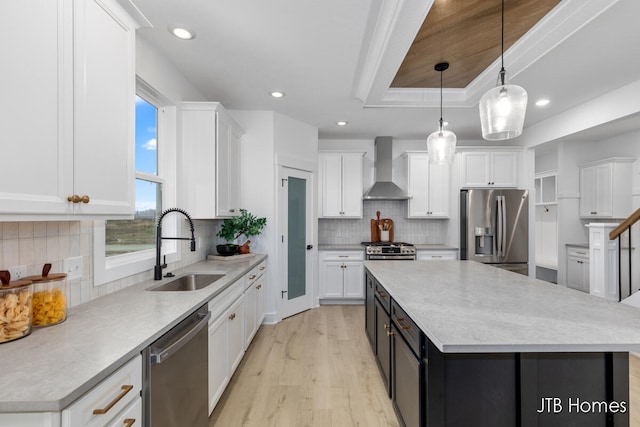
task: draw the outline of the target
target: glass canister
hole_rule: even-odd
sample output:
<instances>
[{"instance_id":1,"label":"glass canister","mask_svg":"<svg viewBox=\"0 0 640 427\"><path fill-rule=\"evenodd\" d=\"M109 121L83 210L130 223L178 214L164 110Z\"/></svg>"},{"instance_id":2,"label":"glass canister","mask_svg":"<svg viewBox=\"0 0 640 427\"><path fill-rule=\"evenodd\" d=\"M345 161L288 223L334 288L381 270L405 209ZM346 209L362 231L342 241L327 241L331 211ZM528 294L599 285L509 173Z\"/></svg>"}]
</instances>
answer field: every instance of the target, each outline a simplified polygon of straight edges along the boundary
<instances>
[{"instance_id":1,"label":"glass canister","mask_svg":"<svg viewBox=\"0 0 640 427\"><path fill-rule=\"evenodd\" d=\"M3 343L21 338L30 334L32 329L31 314L31 306L33 291L33 286L31 281L23 280L11 282L9 272L5 270L0 272L0 279L2 283L0 285L0 343Z\"/></svg>"},{"instance_id":2,"label":"glass canister","mask_svg":"<svg viewBox=\"0 0 640 427\"><path fill-rule=\"evenodd\" d=\"M67 296L66 281L67 275L64 273L48 274L51 268L51 264L45 264L41 276L31 276L24 278L33 282L32 317L32 327L38 327L51 326L62 322L66 320L67 312Z\"/></svg>"}]
</instances>

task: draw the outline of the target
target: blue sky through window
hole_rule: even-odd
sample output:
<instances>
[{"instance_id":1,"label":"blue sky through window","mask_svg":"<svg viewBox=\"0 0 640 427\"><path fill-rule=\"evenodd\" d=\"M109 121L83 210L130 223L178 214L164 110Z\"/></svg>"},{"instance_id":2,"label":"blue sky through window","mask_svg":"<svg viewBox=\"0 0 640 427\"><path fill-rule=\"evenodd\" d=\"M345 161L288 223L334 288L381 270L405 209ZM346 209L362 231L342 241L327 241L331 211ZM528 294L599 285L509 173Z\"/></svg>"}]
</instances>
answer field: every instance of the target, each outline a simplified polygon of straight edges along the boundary
<instances>
[{"instance_id":1,"label":"blue sky through window","mask_svg":"<svg viewBox=\"0 0 640 427\"><path fill-rule=\"evenodd\" d=\"M157 175L157 108L138 96L136 96L136 116L135 155L136 171ZM156 184L145 183L138 180L136 184L136 211L142 211L156 207Z\"/></svg>"}]
</instances>

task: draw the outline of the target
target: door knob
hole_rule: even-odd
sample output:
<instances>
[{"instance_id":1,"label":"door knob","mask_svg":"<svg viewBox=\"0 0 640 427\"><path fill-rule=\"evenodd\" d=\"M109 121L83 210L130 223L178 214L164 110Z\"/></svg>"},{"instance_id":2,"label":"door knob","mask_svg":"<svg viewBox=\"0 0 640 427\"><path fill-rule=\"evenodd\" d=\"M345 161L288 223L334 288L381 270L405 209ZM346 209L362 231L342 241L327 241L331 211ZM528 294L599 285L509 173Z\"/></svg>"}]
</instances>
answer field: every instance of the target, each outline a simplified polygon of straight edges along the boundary
<instances>
[{"instance_id":1,"label":"door knob","mask_svg":"<svg viewBox=\"0 0 640 427\"><path fill-rule=\"evenodd\" d=\"M313 245L307 245L306 248L307 250L311 250L313 247Z\"/></svg>"}]
</instances>

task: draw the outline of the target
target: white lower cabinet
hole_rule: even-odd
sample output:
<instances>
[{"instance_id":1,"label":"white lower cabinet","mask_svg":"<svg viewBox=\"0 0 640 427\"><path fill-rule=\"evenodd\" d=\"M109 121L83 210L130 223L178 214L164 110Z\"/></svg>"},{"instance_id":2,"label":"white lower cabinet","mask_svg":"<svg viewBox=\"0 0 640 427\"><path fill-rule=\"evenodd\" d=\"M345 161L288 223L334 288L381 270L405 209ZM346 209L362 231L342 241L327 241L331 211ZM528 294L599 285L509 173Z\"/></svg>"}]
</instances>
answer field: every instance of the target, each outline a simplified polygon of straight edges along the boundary
<instances>
[{"instance_id":1,"label":"white lower cabinet","mask_svg":"<svg viewBox=\"0 0 640 427\"><path fill-rule=\"evenodd\" d=\"M264 280L266 269L266 263L262 262L229 287L221 294L209 302L209 309L211 313L208 329L208 383L209 415L212 412L241 361L248 347L260 326L264 317Z\"/></svg>"},{"instance_id":2,"label":"white lower cabinet","mask_svg":"<svg viewBox=\"0 0 640 427\"><path fill-rule=\"evenodd\" d=\"M590 273L589 250L590 249L586 248L567 246L567 263L566 286L570 288L582 291L588 293L590 292Z\"/></svg>"},{"instance_id":3,"label":"white lower cabinet","mask_svg":"<svg viewBox=\"0 0 640 427\"><path fill-rule=\"evenodd\" d=\"M245 350L249 346L261 324L264 318L264 275L266 268L266 263L262 262L245 276L246 283L246 287L244 295L245 301Z\"/></svg>"},{"instance_id":4,"label":"white lower cabinet","mask_svg":"<svg viewBox=\"0 0 640 427\"><path fill-rule=\"evenodd\" d=\"M116 421L122 418L133 419L142 425L141 414L142 366L142 356L137 356L89 391L62 412L62 427L70 427L83 426L92 427L117 425Z\"/></svg>"},{"instance_id":5,"label":"white lower cabinet","mask_svg":"<svg viewBox=\"0 0 640 427\"><path fill-rule=\"evenodd\" d=\"M320 251L320 258L321 262L320 269L320 299L333 300L364 299L364 266L363 268L364 250L358 251Z\"/></svg>"}]
</instances>

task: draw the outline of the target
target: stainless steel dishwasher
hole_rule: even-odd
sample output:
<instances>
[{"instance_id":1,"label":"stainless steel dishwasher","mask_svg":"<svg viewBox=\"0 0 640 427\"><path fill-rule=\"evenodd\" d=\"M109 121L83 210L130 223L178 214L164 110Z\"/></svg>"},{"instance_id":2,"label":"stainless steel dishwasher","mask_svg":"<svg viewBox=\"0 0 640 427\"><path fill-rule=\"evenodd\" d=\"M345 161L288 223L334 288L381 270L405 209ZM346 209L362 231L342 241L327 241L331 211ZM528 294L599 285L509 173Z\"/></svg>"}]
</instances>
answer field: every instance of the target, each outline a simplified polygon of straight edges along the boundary
<instances>
[{"instance_id":1,"label":"stainless steel dishwasher","mask_svg":"<svg viewBox=\"0 0 640 427\"><path fill-rule=\"evenodd\" d=\"M208 306L204 305L145 349L143 353L144 358L143 401L145 425L149 427L208 427L208 364L207 360L208 342L207 324L211 314L208 310Z\"/></svg>"}]
</instances>

